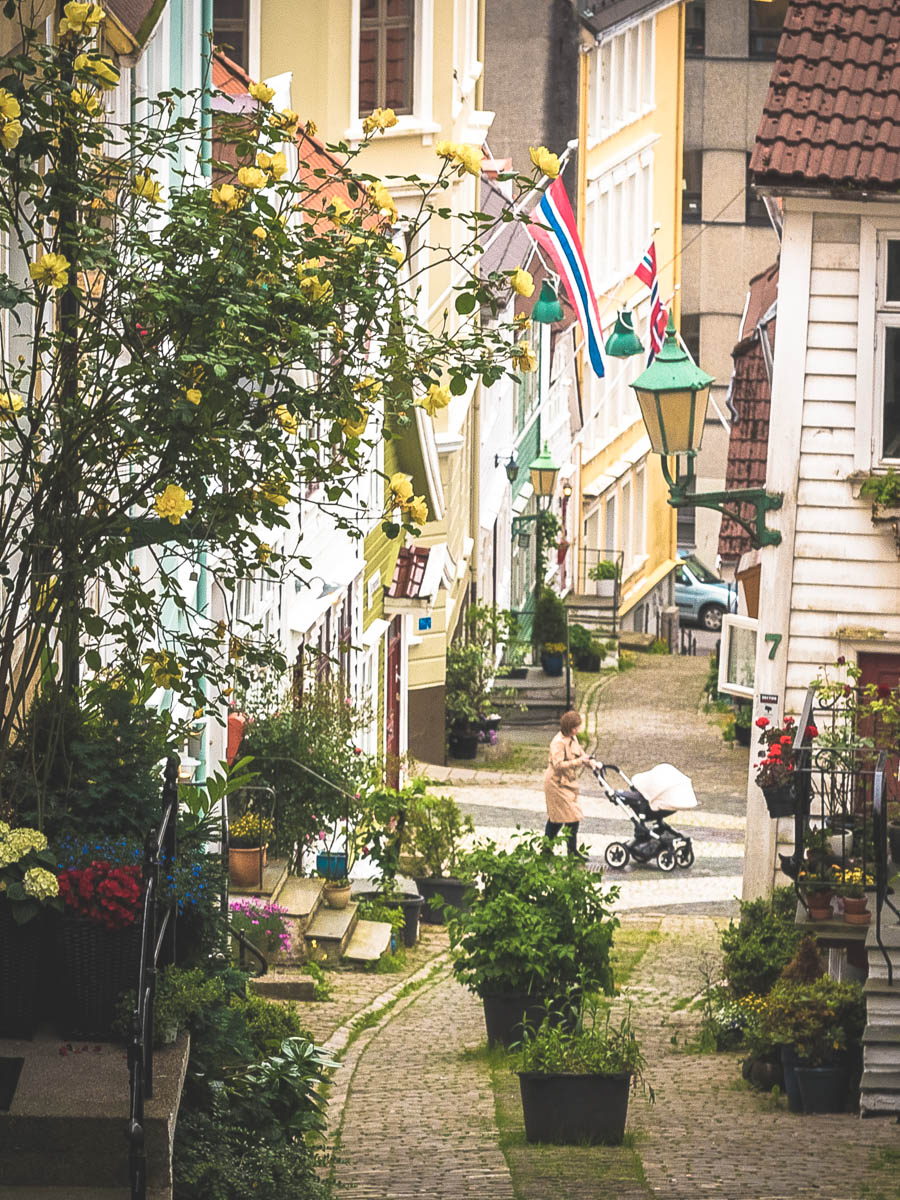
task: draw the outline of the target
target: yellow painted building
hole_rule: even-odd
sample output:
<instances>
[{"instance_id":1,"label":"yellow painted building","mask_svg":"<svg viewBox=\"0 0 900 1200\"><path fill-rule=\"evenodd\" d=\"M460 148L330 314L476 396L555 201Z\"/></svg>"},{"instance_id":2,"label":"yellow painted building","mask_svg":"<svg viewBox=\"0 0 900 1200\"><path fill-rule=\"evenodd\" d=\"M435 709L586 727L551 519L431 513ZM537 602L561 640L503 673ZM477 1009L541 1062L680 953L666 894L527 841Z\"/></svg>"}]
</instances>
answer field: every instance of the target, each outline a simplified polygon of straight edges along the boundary
<instances>
[{"instance_id":1,"label":"yellow painted building","mask_svg":"<svg viewBox=\"0 0 900 1200\"><path fill-rule=\"evenodd\" d=\"M383 176L401 212L418 207L419 191L393 183L389 177L416 174L425 179L436 176L440 164L433 147L439 139L482 145L493 114L480 111L482 0L340 0L265 0L259 40L260 76L270 81L289 73L292 105L304 118L314 120L324 141L352 145L362 137L362 119L376 106L392 106L400 120L366 150L360 169ZM386 612L374 593L391 585L387 570L391 555L376 534L367 538L364 629L399 619L403 628L400 673L404 722L409 734L400 738L401 748L428 762L444 760L444 697L446 646L459 625L469 591L473 545L473 450L479 438L471 395L456 398L433 419L417 409L416 430L424 478L413 481L429 503L430 518L415 545L429 548L428 593L415 606L387 600ZM419 319L439 322L450 303L455 279L448 268L436 268L419 280ZM477 208L477 179L467 174L441 197L454 212ZM395 701L394 683L386 680L386 713ZM432 229L428 239L440 238L441 229Z\"/></svg>"},{"instance_id":2,"label":"yellow painted building","mask_svg":"<svg viewBox=\"0 0 900 1200\"><path fill-rule=\"evenodd\" d=\"M578 215L584 247L598 301L605 340L611 334L619 308L634 309L634 326L646 353L623 359L606 356L606 377L598 379L585 363L583 392L584 424L580 441L581 506L578 592L591 592L595 586L585 575L596 561L616 555L622 569L618 612L623 628L655 631L656 612L672 603L672 580L676 562L676 519L656 456L652 455L631 384L648 363L650 299L647 287L632 275L651 241L655 240L660 298L673 304L678 323L681 242L684 3L636 4L623 0L603 16L585 23L580 71Z\"/></svg>"}]
</instances>

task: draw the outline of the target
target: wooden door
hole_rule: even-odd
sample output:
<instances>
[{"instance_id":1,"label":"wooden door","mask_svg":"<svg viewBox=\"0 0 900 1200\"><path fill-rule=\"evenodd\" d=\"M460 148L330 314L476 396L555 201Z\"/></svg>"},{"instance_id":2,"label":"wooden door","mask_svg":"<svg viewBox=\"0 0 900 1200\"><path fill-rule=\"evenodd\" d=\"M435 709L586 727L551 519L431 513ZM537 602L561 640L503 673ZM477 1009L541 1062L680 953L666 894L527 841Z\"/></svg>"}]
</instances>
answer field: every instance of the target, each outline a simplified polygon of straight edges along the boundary
<instances>
[{"instance_id":1,"label":"wooden door","mask_svg":"<svg viewBox=\"0 0 900 1200\"><path fill-rule=\"evenodd\" d=\"M900 654L867 652L858 654L858 664L862 672L859 682L860 687L874 685L882 695L897 690L900 685ZM895 751L888 757L886 775L886 800L895 801L900 795L898 784L898 766L900 766L896 732L880 731L871 720L867 724L871 728L860 728L860 733L873 738L878 749L886 749Z\"/></svg>"},{"instance_id":2,"label":"wooden door","mask_svg":"<svg viewBox=\"0 0 900 1200\"><path fill-rule=\"evenodd\" d=\"M402 682L401 645L402 634L401 617L395 615L388 630L388 642L385 685L387 690L386 703L386 779L388 786L395 788L399 787L400 766L399 761L400 747L401 689Z\"/></svg>"}]
</instances>

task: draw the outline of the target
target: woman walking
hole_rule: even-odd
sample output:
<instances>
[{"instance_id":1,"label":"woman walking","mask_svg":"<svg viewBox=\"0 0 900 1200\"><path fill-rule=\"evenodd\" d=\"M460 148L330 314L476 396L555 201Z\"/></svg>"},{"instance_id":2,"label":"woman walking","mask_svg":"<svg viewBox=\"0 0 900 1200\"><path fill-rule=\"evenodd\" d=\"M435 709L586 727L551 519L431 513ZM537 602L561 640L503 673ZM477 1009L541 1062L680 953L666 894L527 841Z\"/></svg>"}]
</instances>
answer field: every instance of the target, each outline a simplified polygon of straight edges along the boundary
<instances>
[{"instance_id":1,"label":"woman walking","mask_svg":"<svg viewBox=\"0 0 900 1200\"><path fill-rule=\"evenodd\" d=\"M549 839L555 838L564 825L567 832L567 848L570 855L585 857L579 854L577 840L579 825L583 815L579 800L577 773L580 768L593 760L581 748L577 740L577 735L582 725L581 714L574 710L565 712L560 719L560 730L550 742L548 766L543 777L548 818L544 835Z\"/></svg>"}]
</instances>

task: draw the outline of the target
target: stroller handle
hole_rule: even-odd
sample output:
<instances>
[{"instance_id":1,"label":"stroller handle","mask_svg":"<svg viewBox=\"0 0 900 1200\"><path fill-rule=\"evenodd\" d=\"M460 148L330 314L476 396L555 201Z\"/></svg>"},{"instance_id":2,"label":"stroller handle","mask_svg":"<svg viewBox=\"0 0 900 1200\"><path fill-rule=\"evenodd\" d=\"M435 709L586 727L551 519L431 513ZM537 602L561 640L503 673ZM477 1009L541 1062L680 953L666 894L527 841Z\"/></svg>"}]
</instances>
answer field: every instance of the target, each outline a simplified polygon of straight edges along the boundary
<instances>
[{"instance_id":1,"label":"stroller handle","mask_svg":"<svg viewBox=\"0 0 900 1200\"><path fill-rule=\"evenodd\" d=\"M633 787L631 779L621 768L614 764L610 763L604 763L593 755L594 761L594 765L592 769L595 775L604 783L606 783L605 774L608 771L614 771L624 780L629 788Z\"/></svg>"}]
</instances>

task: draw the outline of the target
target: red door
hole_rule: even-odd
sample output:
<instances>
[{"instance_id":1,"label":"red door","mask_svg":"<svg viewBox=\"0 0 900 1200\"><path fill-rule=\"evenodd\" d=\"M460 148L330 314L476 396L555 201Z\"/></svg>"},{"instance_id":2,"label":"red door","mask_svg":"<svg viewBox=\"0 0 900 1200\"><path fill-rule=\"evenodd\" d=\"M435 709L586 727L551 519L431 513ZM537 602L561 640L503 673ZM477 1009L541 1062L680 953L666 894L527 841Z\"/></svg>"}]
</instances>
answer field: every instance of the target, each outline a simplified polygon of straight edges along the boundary
<instances>
[{"instance_id":1,"label":"red door","mask_svg":"<svg viewBox=\"0 0 900 1200\"><path fill-rule=\"evenodd\" d=\"M388 786L395 788L399 787L400 764L401 670L401 617L395 616L392 621L388 631L388 643L386 673L387 703L386 712L386 778Z\"/></svg>"},{"instance_id":2,"label":"red door","mask_svg":"<svg viewBox=\"0 0 900 1200\"><path fill-rule=\"evenodd\" d=\"M900 687L900 654L878 653L859 653L858 664L862 672L859 683L862 688L872 683L883 695ZM886 782L886 800L896 800L898 796L898 758L895 753L887 759ZM859 732L874 739L877 748L887 748L896 744L896 733L875 728L861 728ZM875 722L869 721L870 727Z\"/></svg>"}]
</instances>

